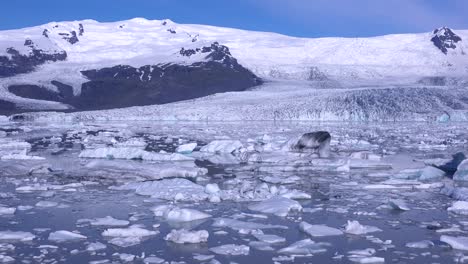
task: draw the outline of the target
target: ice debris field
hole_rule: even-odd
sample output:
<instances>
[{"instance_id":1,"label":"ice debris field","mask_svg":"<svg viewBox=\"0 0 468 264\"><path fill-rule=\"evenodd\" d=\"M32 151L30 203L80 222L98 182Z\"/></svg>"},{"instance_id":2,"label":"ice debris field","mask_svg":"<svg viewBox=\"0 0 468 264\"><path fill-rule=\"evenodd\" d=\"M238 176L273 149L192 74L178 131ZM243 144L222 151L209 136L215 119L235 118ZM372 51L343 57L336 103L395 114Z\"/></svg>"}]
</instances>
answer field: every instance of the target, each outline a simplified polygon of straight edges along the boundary
<instances>
[{"instance_id":1,"label":"ice debris field","mask_svg":"<svg viewBox=\"0 0 468 264\"><path fill-rule=\"evenodd\" d=\"M0 263L327 263L462 263L468 261L468 191L465 187L468 180L468 132L465 124L449 123L442 124L422 123L356 124L279 122L207 123L133 122L59 123L21 123L4 120L0 126Z\"/></svg>"}]
</instances>

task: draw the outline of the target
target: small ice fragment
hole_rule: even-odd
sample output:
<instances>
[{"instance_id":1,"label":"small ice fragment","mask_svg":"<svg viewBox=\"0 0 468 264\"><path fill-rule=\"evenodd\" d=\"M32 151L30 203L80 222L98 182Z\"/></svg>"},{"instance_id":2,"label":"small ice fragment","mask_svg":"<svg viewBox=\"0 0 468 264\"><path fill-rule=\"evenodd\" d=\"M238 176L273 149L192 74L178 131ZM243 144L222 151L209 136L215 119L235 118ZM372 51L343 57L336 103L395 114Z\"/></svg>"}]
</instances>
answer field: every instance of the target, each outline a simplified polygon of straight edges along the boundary
<instances>
[{"instance_id":1,"label":"small ice fragment","mask_svg":"<svg viewBox=\"0 0 468 264\"><path fill-rule=\"evenodd\" d=\"M282 237L275 235L266 234L262 234L258 233L260 234L253 234L254 237L260 241L266 243L270 244L281 243L285 242L287 240L283 237Z\"/></svg>"},{"instance_id":2,"label":"small ice fragment","mask_svg":"<svg viewBox=\"0 0 468 264\"><path fill-rule=\"evenodd\" d=\"M130 222L126 220L122 220L116 219L110 216L107 216L103 218L97 218L91 221L90 224L93 226L114 226L116 227L127 226Z\"/></svg>"},{"instance_id":3,"label":"small ice fragment","mask_svg":"<svg viewBox=\"0 0 468 264\"><path fill-rule=\"evenodd\" d=\"M35 206L37 207L48 208L57 206L58 204L57 202L49 201L40 201L38 202L37 202Z\"/></svg>"},{"instance_id":4,"label":"small ice fragment","mask_svg":"<svg viewBox=\"0 0 468 264\"><path fill-rule=\"evenodd\" d=\"M79 234L64 230L58 230L60 231L53 232L49 234L48 240L60 243L61 242L75 241L78 240L86 239L87 237L80 234Z\"/></svg>"},{"instance_id":5,"label":"small ice fragment","mask_svg":"<svg viewBox=\"0 0 468 264\"><path fill-rule=\"evenodd\" d=\"M283 248L278 251L278 253L288 255L300 255L305 256L319 253L323 253L327 251L325 247L326 243L317 243L313 241L310 239L305 239L294 243L287 247Z\"/></svg>"},{"instance_id":6,"label":"small ice fragment","mask_svg":"<svg viewBox=\"0 0 468 264\"><path fill-rule=\"evenodd\" d=\"M158 234L158 232L145 229L137 225L134 225L127 228L120 228L108 229L103 232L102 235L106 237L145 237L154 235Z\"/></svg>"},{"instance_id":7,"label":"small ice fragment","mask_svg":"<svg viewBox=\"0 0 468 264\"><path fill-rule=\"evenodd\" d=\"M414 242L410 242L406 244L406 247L411 248L424 249L429 248L434 246L434 243L432 241L428 240L421 240L423 241Z\"/></svg>"},{"instance_id":8,"label":"small ice fragment","mask_svg":"<svg viewBox=\"0 0 468 264\"><path fill-rule=\"evenodd\" d=\"M345 228L345 233L356 235L361 235L369 233L377 232L382 231L382 230L376 227L370 226L362 225L357 221L348 221L348 222Z\"/></svg>"},{"instance_id":9,"label":"small ice fragment","mask_svg":"<svg viewBox=\"0 0 468 264\"><path fill-rule=\"evenodd\" d=\"M299 226L300 230L301 230L306 233L313 237L336 236L343 235L343 233L341 230L323 225L312 225L306 222L301 222Z\"/></svg>"},{"instance_id":10,"label":"small ice fragment","mask_svg":"<svg viewBox=\"0 0 468 264\"><path fill-rule=\"evenodd\" d=\"M177 153L188 154L192 153L195 148L197 147L197 143L187 143L189 144L180 145L176 150Z\"/></svg>"},{"instance_id":11,"label":"small ice fragment","mask_svg":"<svg viewBox=\"0 0 468 264\"><path fill-rule=\"evenodd\" d=\"M92 251L97 251L106 249L108 247L105 244L98 242L94 243L92 243L87 246L86 250L89 251L94 252Z\"/></svg>"},{"instance_id":12,"label":"small ice fragment","mask_svg":"<svg viewBox=\"0 0 468 264\"><path fill-rule=\"evenodd\" d=\"M216 247L210 248L210 252L211 251L216 254L223 255L230 255L234 256L243 255L248 255L250 251L250 247L245 245L225 244L227 245L223 245Z\"/></svg>"},{"instance_id":13,"label":"small ice fragment","mask_svg":"<svg viewBox=\"0 0 468 264\"><path fill-rule=\"evenodd\" d=\"M207 242L209 235L208 231L204 230L196 231L191 231L183 229L179 230L173 230L164 238L166 241L170 241L179 244L186 244L184 243L191 244L202 243Z\"/></svg>"},{"instance_id":14,"label":"small ice fragment","mask_svg":"<svg viewBox=\"0 0 468 264\"><path fill-rule=\"evenodd\" d=\"M149 256L151 257L146 257L143 261L143 263L148 264L161 264L165 262L165 260L154 256Z\"/></svg>"}]
</instances>

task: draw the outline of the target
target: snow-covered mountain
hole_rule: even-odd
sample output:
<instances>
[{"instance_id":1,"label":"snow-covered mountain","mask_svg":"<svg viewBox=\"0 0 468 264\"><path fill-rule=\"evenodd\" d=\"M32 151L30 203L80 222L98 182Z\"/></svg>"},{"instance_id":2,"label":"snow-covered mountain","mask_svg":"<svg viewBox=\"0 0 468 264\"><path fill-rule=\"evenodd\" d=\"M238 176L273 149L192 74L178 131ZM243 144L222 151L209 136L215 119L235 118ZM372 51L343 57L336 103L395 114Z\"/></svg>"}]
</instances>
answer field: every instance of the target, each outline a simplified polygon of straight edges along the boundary
<instances>
[{"instance_id":1,"label":"snow-covered mountain","mask_svg":"<svg viewBox=\"0 0 468 264\"><path fill-rule=\"evenodd\" d=\"M101 23L91 20L68 22L54 22L35 27L0 32L0 113L6 114L34 110L63 110L68 111L109 109L125 107L171 103L161 106L138 107L138 119L147 116L158 119L284 119L381 120L438 118L444 115L453 116L452 111L463 116L468 108L468 40L468 31L443 27L427 33L396 35L367 38L327 38L311 39L290 37L273 33L257 32L200 25L181 25L168 20L149 20L137 18L128 21ZM217 94L190 102L172 103L179 101ZM121 116L118 109L108 115ZM233 113L223 115L231 108ZM121 110L128 115L131 111Z\"/></svg>"}]
</instances>

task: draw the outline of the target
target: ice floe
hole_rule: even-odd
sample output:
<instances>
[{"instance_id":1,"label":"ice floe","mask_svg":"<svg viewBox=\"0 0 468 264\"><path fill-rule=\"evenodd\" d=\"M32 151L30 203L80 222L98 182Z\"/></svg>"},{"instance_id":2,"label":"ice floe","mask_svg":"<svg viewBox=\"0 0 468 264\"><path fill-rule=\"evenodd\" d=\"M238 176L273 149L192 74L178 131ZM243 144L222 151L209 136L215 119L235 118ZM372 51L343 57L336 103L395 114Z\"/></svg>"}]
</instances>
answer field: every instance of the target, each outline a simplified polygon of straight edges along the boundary
<instances>
[{"instance_id":1,"label":"ice floe","mask_svg":"<svg viewBox=\"0 0 468 264\"><path fill-rule=\"evenodd\" d=\"M319 243L315 242L310 239L305 239L296 242L287 247L283 248L278 251L278 253L286 255L290 255L307 256L319 253L323 253L327 251L327 246L331 246L327 243Z\"/></svg>"},{"instance_id":2,"label":"ice floe","mask_svg":"<svg viewBox=\"0 0 468 264\"><path fill-rule=\"evenodd\" d=\"M90 224L93 226L101 226L120 227L129 225L130 222L126 220L122 220L116 219L110 216L105 216L107 217L92 219L94 220L90 220Z\"/></svg>"},{"instance_id":3,"label":"ice floe","mask_svg":"<svg viewBox=\"0 0 468 264\"><path fill-rule=\"evenodd\" d=\"M179 222L188 222L200 220L212 217L210 215L205 213L194 209L186 209L168 205L160 205L152 208L153 213L158 217L163 217L166 221L178 223Z\"/></svg>"},{"instance_id":4,"label":"ice floe","mask_svg":"<svg viewBox=\"0 0 468 264\"><path fill-rule=\"evenodd\" d=\"M301 211L302 207L299 202L290 199L285 197L279 196L275 196L269 199L249 206L249 210L256 211L264 213L268 213L283 217L287 216L290 211Z\"/></svg>"},{"instance_id":5,"label":"ice floe","mask_svg":"<svg viewBox=\"0 0 468 264\"><path fill-rule=\"evenodd\" d=\"M167 241L170 241L179 244L189 244L204 243L208 241L209 234L207 230L191 231L183 229L179 230L173 230L163 238Z\"/></svg>"},{"instance_id":6,"label":"ice floe","mask_svg":"<svg viewBox=\"0 0 468 264\"><path fill-rule=\"evenodd\" d=\"M444 235L443 234L440 238L440 242L441 241L448 244L454 249L468 251L468 237L459 237Z\"/></svg>"},{"instance_id":7,"label":"ice floe","mask_svg":"<svg viewBox=\"0 0 468 264\"><path fill-rule=\"evenodd\" d=\"M0 241L18 241L22 242L31 241L36 238L36 236L29 232L17 231L0 231Z\"/></svg>"},{"instance_id":8,"label":"ice floe","mask_svg":"<svg viewBox=\"0 0 468 264\"><path fill-rule=\"evenodd\" d=\"M249 255L250 251L250 247L245 245L227 244L215 247L210 248L210 251L216 254L221 255L229 255L233 256L244 255Z\"/></svg>"},{"instance_id":9,"label":"ice floe","mask_svg":"<svg viewBox=\"0 0 468 264\"><path fill-rule=\"evenodd\" d=\"M364 225L362 225L357 221L348 221L347 225L345 227L345 233L349 234L358 235L362 235L370 233L378 232L382 231L382 230L376 227Z\"/></svg>"},{"instance_id":10,"label":"ice floe","mask_svg":"<svg viewBox=\"0 0 468 264\"><path fill-rule=\"evenodd\" d=\"M83 235L76 233L64 230L58 230L60 231L56 231L49 234L48 239L48 240L59 243L63 242L67 242L80 240L87 239L87 237Z\"/></svg>"},{"instance_id":11,"label":"ice floe","mask_svg":"<svg viewBox=\"0 0 468 264\"><path fill-rule=\"evenodd\" d=\"M299 226L300 230L304 232L313 237L338 236L344 234L341 230L323 225L312 225L306 222L301 222Z\"/></svg>"}]
</instances>

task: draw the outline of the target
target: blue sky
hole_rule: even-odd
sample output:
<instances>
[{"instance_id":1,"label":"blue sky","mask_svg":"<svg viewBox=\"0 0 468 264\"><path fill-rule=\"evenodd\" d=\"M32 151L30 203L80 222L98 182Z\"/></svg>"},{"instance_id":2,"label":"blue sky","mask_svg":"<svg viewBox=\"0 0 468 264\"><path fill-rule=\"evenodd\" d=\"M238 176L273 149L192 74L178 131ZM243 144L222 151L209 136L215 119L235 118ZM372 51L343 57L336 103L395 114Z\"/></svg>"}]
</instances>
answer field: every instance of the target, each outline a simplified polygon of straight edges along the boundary
<instances>
[{"instance_id":1,"label":"blue sky","mask_svg":"<svg viewBox=\"0 0 468 264\"><path fill-rule=\"evenodd\" d=\"M438 26L447 26L457 29L468 29L468 0L79 0L75 1L67 0L2 0L0 11L0 29L11 29L32 26L54 21L90 19L101 21L115 21L138 17L144 17L150 19L161 19L168 18L180 23L205 24L263 31L268 31L297 36L307 37L340 36L348 37L371 36L395 33L427 32Z\"/></svg>"}]
</instances>

